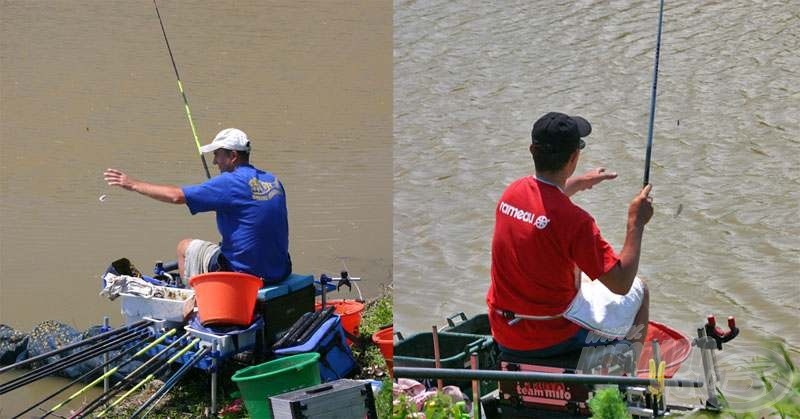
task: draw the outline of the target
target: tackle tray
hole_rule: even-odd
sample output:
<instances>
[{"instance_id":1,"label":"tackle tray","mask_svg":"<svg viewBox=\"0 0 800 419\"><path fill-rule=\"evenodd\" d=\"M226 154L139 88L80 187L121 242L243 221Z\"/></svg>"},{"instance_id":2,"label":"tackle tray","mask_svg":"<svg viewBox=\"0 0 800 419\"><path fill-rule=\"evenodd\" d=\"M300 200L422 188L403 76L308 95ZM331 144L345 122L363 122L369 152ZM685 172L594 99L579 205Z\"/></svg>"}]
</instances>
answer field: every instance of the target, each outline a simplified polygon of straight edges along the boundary
<instances>
[{"instance_id":1,"label":"tackle tray","mask_svg":"<svg viewBox=\"0 0 800 419\"><path fill-rule=\"evenodd\" d=\"M268 401L271 406L274 419L283 419L318 418L337 419L351 419L360 418L378 419L371 385L369 383L346 379L341 379L335 381L270 397Z\"/></svg>"}]
</instances>

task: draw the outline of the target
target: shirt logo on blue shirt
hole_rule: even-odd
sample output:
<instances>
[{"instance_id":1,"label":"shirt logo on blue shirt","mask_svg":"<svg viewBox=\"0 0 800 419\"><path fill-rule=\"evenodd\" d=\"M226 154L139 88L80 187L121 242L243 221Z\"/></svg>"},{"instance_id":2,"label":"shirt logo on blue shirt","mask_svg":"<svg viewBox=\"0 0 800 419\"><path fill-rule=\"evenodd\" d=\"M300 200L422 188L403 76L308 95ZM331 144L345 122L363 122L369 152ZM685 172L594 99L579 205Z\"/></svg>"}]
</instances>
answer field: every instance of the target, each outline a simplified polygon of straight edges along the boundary
<instances>
[{"instance_id":1,"label":"shirt logo on blue shirt","mask_svg":"<svg viewBox=\"0 0 800 419\"><path fill-rule=\"evenodd\" d=\"M283 189L281 184L277 178L272 182L261 181L254 177L250 179L249 184L252 194L252 199L257 200L270 200L276 196L283 195Z\"/></svg>"}]
</instances>

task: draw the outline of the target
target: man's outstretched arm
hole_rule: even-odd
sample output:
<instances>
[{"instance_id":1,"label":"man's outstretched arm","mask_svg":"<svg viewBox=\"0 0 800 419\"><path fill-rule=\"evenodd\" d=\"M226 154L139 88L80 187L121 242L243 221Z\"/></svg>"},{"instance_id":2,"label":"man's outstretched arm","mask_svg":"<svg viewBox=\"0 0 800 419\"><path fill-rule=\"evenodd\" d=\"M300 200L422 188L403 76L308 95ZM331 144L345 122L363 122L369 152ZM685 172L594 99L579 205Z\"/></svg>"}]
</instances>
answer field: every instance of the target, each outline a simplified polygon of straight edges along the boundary
<instances>
[{"instance_id":1,"label":"man's outstretched arm","mask_svg":"<svg viewBox=\"0 0 800 419\"><path fill-rule=\"evenodd\" d=\"M601 167L585 172L584 174L570 177L566 180L564 193L568 196L571 196L580 191L590 189L595 185L605 180L615 179L618 176L616 172L607 172L605 167Z\"/></svg>"},{"instance_id":2,"label":"man's outstretched arm","mask_svg":"<svg viewBox=\"0 0 800 419\"><path fill-rule=\"evenodd\" d=\"M108 185L113 186L118 186L124 189L136 192L154 199L164 202L176 204L183 204L186 202L183 190L179 187L171 185L162 185L154 184L134 179L123 172L116 169L109 168L104 173L104 178Z\"/></svg>"}]
</instances>

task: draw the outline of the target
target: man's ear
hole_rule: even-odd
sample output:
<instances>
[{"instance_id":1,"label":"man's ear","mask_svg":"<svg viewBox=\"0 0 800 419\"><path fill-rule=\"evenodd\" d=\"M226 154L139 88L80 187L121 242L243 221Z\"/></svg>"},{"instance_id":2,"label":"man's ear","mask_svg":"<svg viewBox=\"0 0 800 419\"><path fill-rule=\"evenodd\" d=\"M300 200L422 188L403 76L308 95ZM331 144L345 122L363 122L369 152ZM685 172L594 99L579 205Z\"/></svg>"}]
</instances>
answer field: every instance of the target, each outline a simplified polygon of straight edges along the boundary
<instances>
[{"instance_id":1,"label":"man's ear","mask_svg":"<svg viewBox=\"0 0 800 419\"><path fill-rule=\"evenodd\" d=\"M576 149L571 155L570 158L569 163L576 163L579 157L580 151L580 149Z\"/></svg>"}]
</instances>

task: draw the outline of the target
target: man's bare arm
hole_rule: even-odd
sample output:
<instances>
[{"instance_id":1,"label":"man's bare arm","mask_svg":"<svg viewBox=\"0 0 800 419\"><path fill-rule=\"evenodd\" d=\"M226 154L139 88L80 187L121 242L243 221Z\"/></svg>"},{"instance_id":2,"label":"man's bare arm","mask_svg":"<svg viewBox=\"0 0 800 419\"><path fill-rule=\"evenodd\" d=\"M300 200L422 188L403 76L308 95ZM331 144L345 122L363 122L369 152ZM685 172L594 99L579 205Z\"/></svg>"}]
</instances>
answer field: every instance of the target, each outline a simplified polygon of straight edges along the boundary
<instances>
[{"instance_id":1,"label":"man's bare arm","mask_svg":"<svg viewBox=\"0 0 800 419\"><path fill-rule=\"evenodd\" d=\"M610 290L616 294L623 295L627 294L632 285L638 270L644 227L653 215L652 199L649 195L652 186L647 184L632 201L629 207L627 228L625 241L620 255L620 259L616 266L598 279Z\"/></svg>"},{"instance_id":2,"label":"man's bare arm","mask_svg":"<svg viewBox=\"0 0 800 419\"><path fill-rule=\"evenodd\" d=\"M566 180L564 193L568 196L571 196L580 191L590 189L595 185L603 181L613 179L619 176L614 172L607 172L605 167L601 167L585 172L584 174L570 177Z\"/></svg>"},{"instance_id":3,"label":"man's bare arm","mask_svg":"<svg viewBox=\"0 0 800 419\"><path fill-rule=\"evenodd\" d=\"M124 189L136 192L154 199L164 202L176 204L182 204L186 203L184 194L182 189L176 186L170 185L162 185L149 183L132 178L123 172L116 169L109 168L104 173L104 178L109 186L118 186Z\"/></svg>"}]
</instances>

